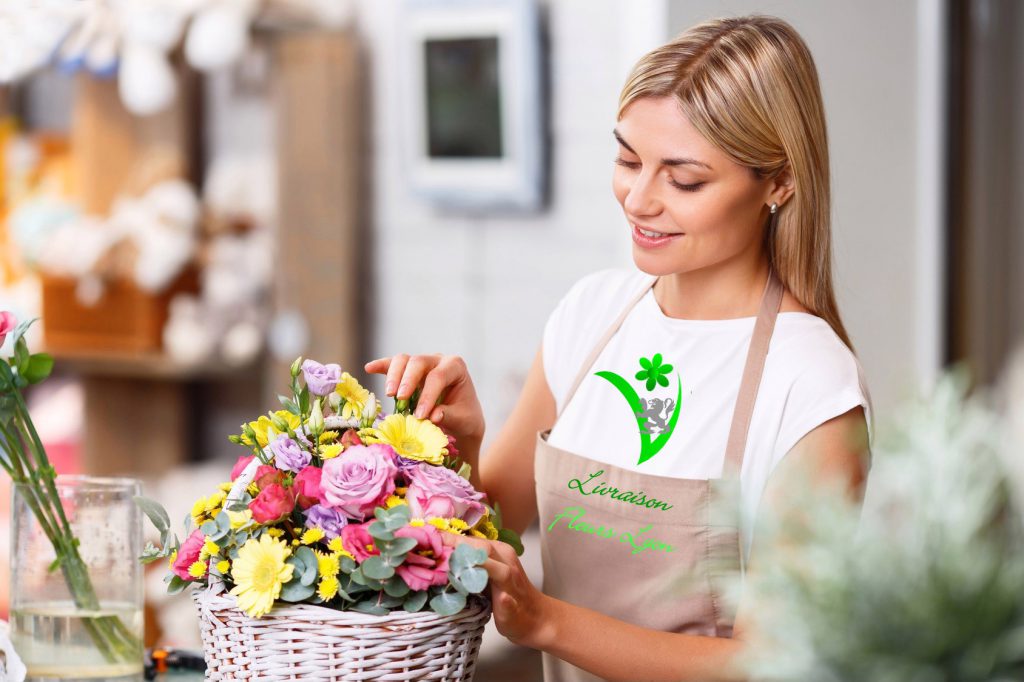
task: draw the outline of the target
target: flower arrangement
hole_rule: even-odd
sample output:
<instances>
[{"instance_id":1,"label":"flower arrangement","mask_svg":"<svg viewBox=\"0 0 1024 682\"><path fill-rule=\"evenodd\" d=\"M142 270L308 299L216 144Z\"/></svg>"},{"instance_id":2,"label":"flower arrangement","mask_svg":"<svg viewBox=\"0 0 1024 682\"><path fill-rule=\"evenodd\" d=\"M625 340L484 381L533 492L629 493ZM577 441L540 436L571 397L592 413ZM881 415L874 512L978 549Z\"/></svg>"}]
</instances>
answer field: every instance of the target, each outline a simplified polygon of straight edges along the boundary
<instances>
[{"instance_id":1,"label":"flower arrangement","mask_svg":"<svg viewBox=\"0 0 1024 682\"><path fill-rule=\"evenodd\" d=\"M256 619L268 614L276 602L306 603L382 616L400 608L412 612L428 608L442 615L453 615L466 607L468 595L481 593L487 584L486 553L461 542L455 549L442 541L446 532L509 542L521 555L522 545L515 531L502 527L500 511L469 483L469 465L460 461L454 438L433 423L413 416L419 391L407 400L396 400L393 414L383 416L378 399L340 366L299 358L291 365L291 396L279 396L282 407L246 424L229 440L251 451L239 457L229 477L218 489L196 501L186 521L186 539L182 542L171 534L168 516L159 504L142 498L138 502L162 534L160 549L150 543L141 558L145 563L165 557L169 562L168 591L175 594L188 586L222 582L243 612Z\"/></svg>"}]
</instances>

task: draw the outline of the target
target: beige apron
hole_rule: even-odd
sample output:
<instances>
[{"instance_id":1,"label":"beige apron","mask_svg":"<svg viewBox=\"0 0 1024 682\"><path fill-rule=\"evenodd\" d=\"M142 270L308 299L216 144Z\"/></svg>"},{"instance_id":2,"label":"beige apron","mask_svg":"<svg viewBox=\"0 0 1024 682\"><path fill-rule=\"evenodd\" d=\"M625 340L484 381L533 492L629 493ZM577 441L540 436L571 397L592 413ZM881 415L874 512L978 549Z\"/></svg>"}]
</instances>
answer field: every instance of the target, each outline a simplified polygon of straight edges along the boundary
<instances>
[{"instance_id":1,"label":"beige apron","mask_svg":"<svg viewBox=\"0 0 1024 682\"><path fill-rule=\"evenodd\" d=\"M736 576L742 564L739 522L739 479L749 425L766 355L783 294L783 287L773 269L764 292L749 348L727 442L722 478L709 480L678 478L646 474L604 463L550 445L547 441L550 429L537 433L534 469L540 528L544 594L638 625L662 631L721 637L731 637L734 615L722 599L722 580ZM655 277L634 297L596 345L579 372L562 406L563 411L606 344L623 322L629 312L656 281ZM545 682L593 682L601 679L550 654L542 653ZM722 494L734 497L728 504L711 505L712 498L721 499Z\"/></svg>"}]
</instances>

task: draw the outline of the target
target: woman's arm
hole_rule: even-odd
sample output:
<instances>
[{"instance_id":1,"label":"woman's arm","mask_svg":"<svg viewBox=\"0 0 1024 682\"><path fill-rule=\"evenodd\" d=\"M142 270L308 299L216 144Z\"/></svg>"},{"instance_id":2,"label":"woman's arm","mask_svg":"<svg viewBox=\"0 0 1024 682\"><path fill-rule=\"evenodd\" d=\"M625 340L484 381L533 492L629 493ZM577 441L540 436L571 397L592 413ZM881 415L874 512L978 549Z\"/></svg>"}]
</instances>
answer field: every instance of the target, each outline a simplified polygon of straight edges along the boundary
<instances>
[{"instance_id":1,"label":"woman's arm","mask_svg":"<svg viewBox=\"0 0 1024 682\"><path fill-rule=\"evenodd\" d=\"M705 682L746 680L737 660L750 626L740 603L732 639L670 633L635 626L600 613L544 595L529 582L513 550L504 543L444 534L445 543L469 542L488 551L489 557L485 565L491 579L490 588L496 623L500 632L514 642L546 651L600 677L623 682L699 680ZM866 471L866 429L862 409L856 408L817 427L793 447L770 478L765 491L762 513L791 513L798 510L786 506L787 493L795 485L805 485L809 473L815 485L841 484L855 500L860 498ZM747 571L758 564L750 560ZM756 555L756 542L750 558Z\"/></svg>"}]
</instances>

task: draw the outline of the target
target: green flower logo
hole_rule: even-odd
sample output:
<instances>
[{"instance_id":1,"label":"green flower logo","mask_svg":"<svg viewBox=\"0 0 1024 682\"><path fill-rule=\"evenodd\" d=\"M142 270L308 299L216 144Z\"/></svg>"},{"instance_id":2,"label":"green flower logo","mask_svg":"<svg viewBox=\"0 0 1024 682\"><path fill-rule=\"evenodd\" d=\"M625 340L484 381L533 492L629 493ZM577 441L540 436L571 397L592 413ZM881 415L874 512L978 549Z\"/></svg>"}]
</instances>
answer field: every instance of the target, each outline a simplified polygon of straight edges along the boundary
<instances>
[{"instance_id":1,"label":"green flower logo","mask_svg":"<svg viewBox=\"0 0 1024 682\"><path fill-rule=\"evenodd\" d=\"M658 352L649 360L643 357L638 360L642 368L635 376L636 380L646 381L646 388L649 392L654 389L656 385L660 385L664 387L669 387L669 381L666 375L673 370L673 366L669 364L662 365L662 355Z\"/></svg>"}]
</instances>

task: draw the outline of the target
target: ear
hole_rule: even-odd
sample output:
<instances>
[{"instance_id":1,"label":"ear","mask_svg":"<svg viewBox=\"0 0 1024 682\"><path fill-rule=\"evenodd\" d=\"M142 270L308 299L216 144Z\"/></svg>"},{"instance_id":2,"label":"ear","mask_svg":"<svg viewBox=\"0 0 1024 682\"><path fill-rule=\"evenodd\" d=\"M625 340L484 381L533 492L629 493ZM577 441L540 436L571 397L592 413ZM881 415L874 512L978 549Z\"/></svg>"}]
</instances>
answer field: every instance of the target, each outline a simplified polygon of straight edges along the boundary
<instances>
[{"instance_id":1,"label":"ear","mask_svg":"<svg viewBox=\"0 0 1024 682\"><path fill-rule=\"evenodd\" d=\"M787 162L781 171L772 179L769 191L768 204L775 202L781 207L795 191L795 182L790 164Z\"/></svg>"}]
</instances>

